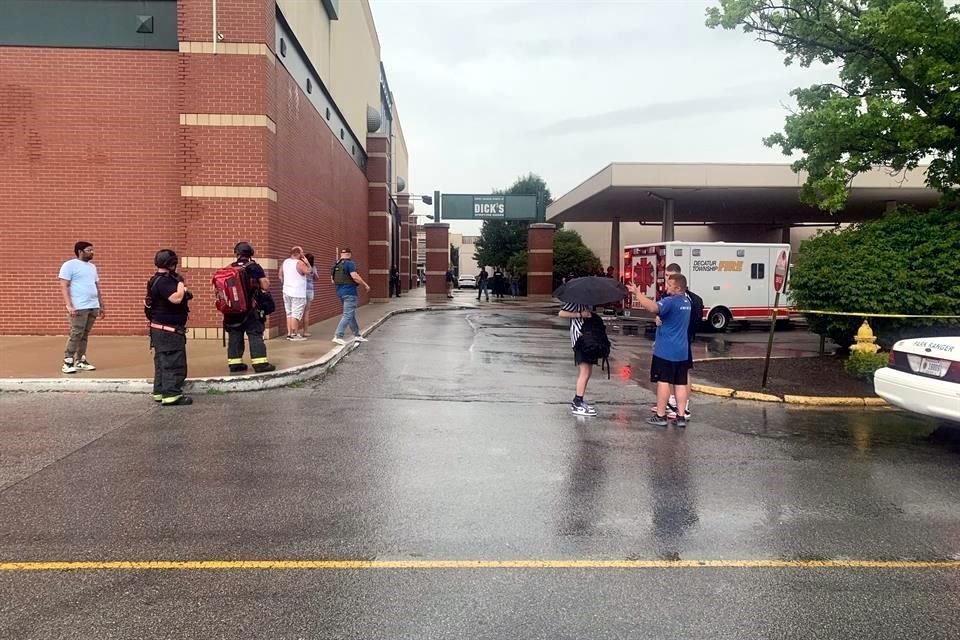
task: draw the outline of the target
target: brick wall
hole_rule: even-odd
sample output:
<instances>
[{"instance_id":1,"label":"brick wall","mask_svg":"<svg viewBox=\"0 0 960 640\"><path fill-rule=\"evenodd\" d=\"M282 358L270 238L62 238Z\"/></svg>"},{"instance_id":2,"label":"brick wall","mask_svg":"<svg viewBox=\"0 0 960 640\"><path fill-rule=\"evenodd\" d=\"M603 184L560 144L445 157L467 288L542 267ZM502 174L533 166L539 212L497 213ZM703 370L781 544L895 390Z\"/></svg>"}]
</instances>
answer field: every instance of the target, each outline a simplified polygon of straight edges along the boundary
<instances>
[{"instance_id":1,"label":"brick wall","mask_svg":"<svg viewBox=\"0 0 960 640\"><path fill-rule=\"evenodd\" d=\"M0 332L7 334L59 334L68 330L57 278L60 263L72 257L73 242L83 239L94 243L109 317L96 327L99 334L143 333L142 301L144 284L153 270L152 258L157 248L181 244L183 233L180 205L180 179L173 159L177 154L178 126L177 52L158 52L0 47L0 206L2 259L8 282L0 288Z\"/></svg>"},{"instance_id":2,"label":"brick wall","mask_svg":"<svg viewBox=\"0 0 960 640\"><path fill-rule=\"evenodd\" d=\"M61 263L71 257L74 241L93 241L109 318L96 326L98 335L146 333L141 301L156 249L170 246L184 257L215 258L229 256L236 241L249 240L256 246L258 258L285 259L291 246L300 245L316 255L321 276L310 315L314 322L340 313L340 305L326 275L339 247L351 246L362 275L369 279L367 180L283 66L270 55L0 47L0 220L0 264L14 284L0 287L0 334L58 334L68 330L56 275ZM273 44L275 24L274 0L218 0L219 29L227 43ZM211 36L209 0L178 0L178 29L181 43L208 41ZM182 269L196 296L191 315L192 327L215 327L221 323L208 290L211 267ZM181 197L182 186L263 187L276 192L276 201L266 197ZM205 121L181 125L181 114L225 114L269 117L271 126L212 126ZM282 309L271 317L272 328L284 325ZM276 270L267 272L280 302Z\"/></svg>"},{"instance_id":3,"label":"brick wall","mask_svg":"<svg viewBox=\"0 0 960 640\"><path fill-rule=\"evenodd\" d=\"M329 281L329 267L336 261L338 247L350 246L362 277L368 280L369 260L367 242L367 181L364 172L358 167L285 69L278 63L276 70L276 112L277 122L275 170L278 198L276 216L271 218L268 245L269 256L281 260L288 257L289 248L297 244L315 255L320 278L315 287L315 298L311 308L311 322L337 315L343 310ZM369 300L361 289L361 305ZM274 320L282 319L282 310ZM276 282L275 272L270 278Z\"/></svg>"}]
</instances>

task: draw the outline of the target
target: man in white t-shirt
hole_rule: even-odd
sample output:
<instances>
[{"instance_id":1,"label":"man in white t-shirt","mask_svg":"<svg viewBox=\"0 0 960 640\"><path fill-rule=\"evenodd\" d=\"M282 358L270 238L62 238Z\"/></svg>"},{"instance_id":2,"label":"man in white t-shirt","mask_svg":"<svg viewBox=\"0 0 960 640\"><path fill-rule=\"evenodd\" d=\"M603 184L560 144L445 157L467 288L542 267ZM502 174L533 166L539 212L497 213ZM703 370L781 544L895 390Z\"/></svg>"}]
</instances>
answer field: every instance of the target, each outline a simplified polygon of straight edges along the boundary
<instances>
[{"instance_id":1,"label":"man in white t-shirt","mask_svg":"<svg viewBox=\"0 0 960 640\"><path fill-rule=\"evenodd\" d=\"M301 247L295 246L290 249L290 257L284 260L279 270L279 278L282 284L283 297L287 321L287 339L293 341L302 341L307 339L302 335L303 329L300 324L306 307L307 289L307 278L311 271L311 267Z\"/></svg>"},{"instance_id":2,"label":"man in white t-shirt","mask_svg":"<svg viewBox=\"0 0 960 640\"><path fill-rule=\"evenodd\" d=\"M105 316L105 309L102 301L97 270L93 264L94 248L90 242L78 241L74 248L75 258L63 263L59 272L59 279L62 296L70 321L70 335L63 356L62 373L73 374L78 371L92 371L97 368L87 360L86 353L89 334L97 318Z\"/></svg>"}]
</instances>

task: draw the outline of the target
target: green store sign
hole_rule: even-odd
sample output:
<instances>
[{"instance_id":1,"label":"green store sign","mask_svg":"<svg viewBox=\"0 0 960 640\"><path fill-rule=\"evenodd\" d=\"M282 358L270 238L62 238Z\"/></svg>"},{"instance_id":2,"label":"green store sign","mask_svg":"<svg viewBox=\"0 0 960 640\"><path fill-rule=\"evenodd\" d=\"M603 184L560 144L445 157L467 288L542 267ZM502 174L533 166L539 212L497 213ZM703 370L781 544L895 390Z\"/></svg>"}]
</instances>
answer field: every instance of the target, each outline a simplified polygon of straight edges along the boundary
<instances>
[{"instance_id":1,"label":"green store sign","mask_svg":"<svg viewBox=\"0 0 960 640\"><path fill-rule=\"evenodd\" d=\"M441 199L441 220L538 220L542 219L537 195L490 195L468 194L442 194Z\"/></svg>"}]
</instances>

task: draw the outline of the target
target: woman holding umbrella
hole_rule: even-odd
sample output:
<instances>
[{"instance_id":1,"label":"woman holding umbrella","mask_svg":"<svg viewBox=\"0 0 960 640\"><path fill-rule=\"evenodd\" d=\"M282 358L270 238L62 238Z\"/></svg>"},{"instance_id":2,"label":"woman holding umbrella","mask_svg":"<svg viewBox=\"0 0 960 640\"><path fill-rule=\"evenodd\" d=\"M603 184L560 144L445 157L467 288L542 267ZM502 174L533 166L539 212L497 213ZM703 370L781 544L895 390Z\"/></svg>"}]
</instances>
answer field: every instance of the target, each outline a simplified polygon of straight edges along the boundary
<instances>
[{"instance_id":1,"label":"woman holding umbrella","mask_svg":"<svg viewBox=\"0 0 960 640\"><path fill-rule=\"evenodd\" d=\"M626 289L615 280L593 276L569 280L556 290L553 296L564 303L558 315L563 318L570 319L570 338L578 373L573 401L570 406L571 414L582 416L595 416L598 411L584 400L587 385L592 373L593 366L598 365L599 357L592 349L588 349L581 338L584 332L584 322L600 323L598 330L603 331L602 320L598 317L589 321L594 315L592 311L593 307L621 300L627 294Z\"/></svg>"}]
</instances>

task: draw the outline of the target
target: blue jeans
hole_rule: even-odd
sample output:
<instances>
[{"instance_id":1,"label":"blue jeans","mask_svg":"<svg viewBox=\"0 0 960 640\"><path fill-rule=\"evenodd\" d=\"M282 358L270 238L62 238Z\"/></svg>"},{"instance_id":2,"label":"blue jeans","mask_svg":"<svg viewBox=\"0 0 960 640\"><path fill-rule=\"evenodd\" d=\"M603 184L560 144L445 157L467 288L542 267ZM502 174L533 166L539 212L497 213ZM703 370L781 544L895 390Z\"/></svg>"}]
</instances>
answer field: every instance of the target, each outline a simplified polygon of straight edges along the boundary
<instances>
[{"instance_id":1,"label":"blue jeans","mask_svg":"<svg viewBox=\"0 0 960 640\"><path fill-rule=\"evenodd\" d=\"M356 319L356 313L358 298L356 295L346 295L342 296L338 296L343 304L343 315L336 329L335 337L343 338L348 325L356 337L360 337L361 331Z\"/></svg>"}]
</instances>

